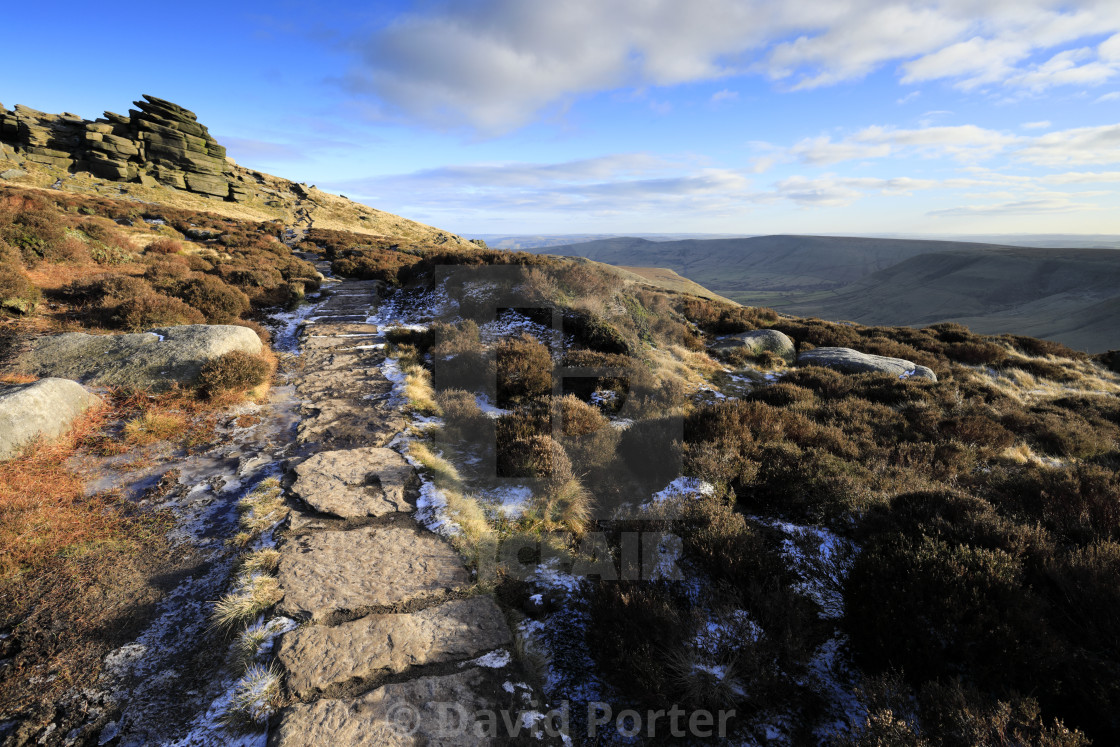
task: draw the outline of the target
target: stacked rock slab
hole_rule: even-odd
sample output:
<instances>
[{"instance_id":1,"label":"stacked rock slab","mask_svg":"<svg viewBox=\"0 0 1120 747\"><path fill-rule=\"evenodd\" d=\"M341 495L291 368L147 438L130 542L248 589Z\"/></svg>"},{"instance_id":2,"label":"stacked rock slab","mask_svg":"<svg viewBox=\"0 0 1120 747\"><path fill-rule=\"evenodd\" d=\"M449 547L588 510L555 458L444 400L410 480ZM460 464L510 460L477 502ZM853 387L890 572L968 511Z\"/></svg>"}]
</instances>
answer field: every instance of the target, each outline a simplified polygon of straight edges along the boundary
<instances>
[{"instance_id":1,"label":"stacked rock slab","mask_svg":"<svg viewBox=\"0 0 1120 747\"><path fill-rule=\"evenodd\" d=\"M236 177L226 157L226 149L215 141L193 112L169 101L145 94L125 116L111 112L92 122L71 114L48 114L19 105L9 112L0 105L0 146L17 158L74 171L87 171L100 178L118 181L139 182L148 186L163 185L230 201L243 201L252 195L250 188Z\"/></svg>"}]
</instances>

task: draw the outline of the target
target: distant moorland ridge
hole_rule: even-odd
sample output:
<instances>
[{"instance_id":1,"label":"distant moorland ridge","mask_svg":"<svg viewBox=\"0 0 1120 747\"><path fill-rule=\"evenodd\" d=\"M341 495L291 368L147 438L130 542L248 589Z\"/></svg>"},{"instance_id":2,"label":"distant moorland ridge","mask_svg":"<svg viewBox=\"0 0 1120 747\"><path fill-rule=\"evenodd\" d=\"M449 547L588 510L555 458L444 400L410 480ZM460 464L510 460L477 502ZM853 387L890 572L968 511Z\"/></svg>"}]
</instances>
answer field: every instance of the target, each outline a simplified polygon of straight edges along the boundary
<instances>
[{"instance_id":1,"label":"distant moorland ridge","mask_svg":"<svg viewBox=\"0 0 1120 747\"><path fill-rule=\"evenodd\" d=\"M1120 252L1109 249L1034 248L962 242L872 238L778 235L752 238L655 242L637 238L617 238L540 249L551 254L586 257L610 264L669 268L719 294L747 305L764 305L793 315L852 320L859 323L920 326L947 321L965 324L978 332L995 334L1009 332L1053 339L1093 353L1120 346Z\"/></svg>"}]
</instances>

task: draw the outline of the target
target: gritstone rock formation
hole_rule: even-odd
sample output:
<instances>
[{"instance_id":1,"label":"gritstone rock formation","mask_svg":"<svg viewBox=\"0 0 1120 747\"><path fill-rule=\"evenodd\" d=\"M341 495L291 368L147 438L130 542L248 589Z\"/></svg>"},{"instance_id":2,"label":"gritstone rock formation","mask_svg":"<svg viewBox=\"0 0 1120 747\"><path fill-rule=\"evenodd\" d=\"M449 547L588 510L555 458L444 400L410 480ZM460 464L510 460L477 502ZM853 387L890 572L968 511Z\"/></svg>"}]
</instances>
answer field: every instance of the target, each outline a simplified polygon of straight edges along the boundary
<instances>
[{"instance_id":1,"label":"gritstone rock formation","mask_svg":"<svg viewBox=\"0 0 1120 747\"><path fill-rule=\"evenodd\" d=\"M29 161L74 171L87 171L100 178L141 183L150 186L163 185L229 201L243 201L251 195L250 188L236 176L226 156L226 149L215 141L193 112L168 101L145 94L127 116L106 112L103 118L91 122L72 114L48 114L19 105L11 112L0 105L0 156L6 151Z\"/></svg>"}]
</instances>

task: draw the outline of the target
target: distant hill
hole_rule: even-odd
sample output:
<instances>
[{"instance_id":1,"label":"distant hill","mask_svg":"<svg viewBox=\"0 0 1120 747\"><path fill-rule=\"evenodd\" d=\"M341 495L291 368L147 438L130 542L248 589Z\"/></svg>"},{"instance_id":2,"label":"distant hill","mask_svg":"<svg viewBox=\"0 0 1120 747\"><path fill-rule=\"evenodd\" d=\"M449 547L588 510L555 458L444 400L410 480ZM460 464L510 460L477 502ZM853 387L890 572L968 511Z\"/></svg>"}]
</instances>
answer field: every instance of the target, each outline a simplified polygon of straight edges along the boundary
<instances>
[{"instance_id":1,"label":"distant hill","mask_svg":"<svg viewBox=\"0 0 1120 747\"><path fill-rule=\"evenodd\" d=\"M1062 341L1070 346L1095 352L1120 347L1120 254L1117 250L1014 248L929 253L913 257L833 291L780 298L758 296L754 298L790 314L823 316L875 324L923 326L941 321L956 321L984 333L1012 332Z\"/></svg>"},{"instance_id":2,"label":"distant hill","mask_svg":"<svg viewBox=\"0 0 1120 747\"><path fill-rule=\"evenodd\" d=\"M541 251L551 254L585 257L610 264L668 268L718 293L734 298L736 292L781 291L818 291L838 288L920 254L958 250L963 246L960 242L846 237L777 235L745 238L657 242L631 237L606 239L571 245L550 247ZM969 246L996 248L998 246L977 244Z\"/></svg>"},{"instance_id":3,"label":"distant hill","mask_svg":"<svg viewBox=\"0 0 1120 747\"><path fill-rule=\"evenodd\" d=\"M714 292L744 304L769 306L785 313L874 324L923 326L941 321L956 321L984 333L1012 332L1052 339L1091 352L1120 348L1120 251L1105 249L1034 248L948 241L782 235L734 239L657 242L629 237L547 248L549 254L583 256L609 264L668 268Z\"/></svg>"}]
</instances>

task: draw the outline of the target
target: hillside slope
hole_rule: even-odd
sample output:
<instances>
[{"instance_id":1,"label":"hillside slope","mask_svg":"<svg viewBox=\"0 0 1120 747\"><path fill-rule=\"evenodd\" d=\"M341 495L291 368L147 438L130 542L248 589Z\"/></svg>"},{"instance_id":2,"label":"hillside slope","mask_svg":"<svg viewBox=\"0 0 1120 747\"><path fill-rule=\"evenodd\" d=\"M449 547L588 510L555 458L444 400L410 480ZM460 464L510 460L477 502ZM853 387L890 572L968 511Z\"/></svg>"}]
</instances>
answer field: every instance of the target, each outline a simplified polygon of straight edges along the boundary
<instances>
[{"instance_id":1,"label":"hillside slope","mask_svg":"<svg viewBox=\"0 0 1120 747\"><path fill-rule=\"evenodd\" d=\"M548 248L540 251L563 256L582 256L606 263L627 266L666 267L718 293L734 297L734 292L755 291L807 291L837 288L920 254L960 250L960 242L787 235L775 235L736 239L690 240L662 242L626 237ZM993 245L967 245L987 248Z\"/></svg>"},{"instance_id":2,"label":"hillside slope","mask_svg":"<svg viewBox=\"0 0 1120 747\"><path fill-rule=\"evenodd\" d=\"M166 205L187 210L203 210L234 219L259 221L282 220L285 224L347 231L419 243L466 247L470 242L449 232L363 205L308 186L237 165L190 110L146 94L126 116L106 111L104 117L89 121L72 114L48 114L18 104L11 112L0 105L0 180L12 185L45 188Z\"/></svg>"},{"instance_id":3,"label":"hillside slope","mask_svg":"<svg viewBox=\"0 0 1120 747\"><path fill-rule=\"evenodd\" d=\"M1120 254L1114 250L1020 248L932 253L914 257L837 290L782 299L763 297L771 306L792 314L846 319L869 324L901 324L920 326L947 321L960 323L982 333L1013 332L1057 340L1093 352L1120 347Z\"/></svg>"}]
</instances>

